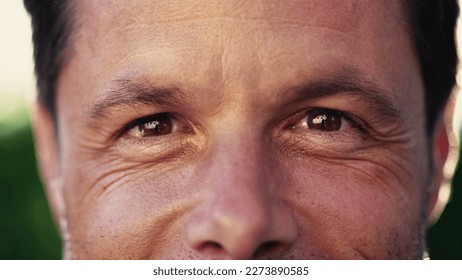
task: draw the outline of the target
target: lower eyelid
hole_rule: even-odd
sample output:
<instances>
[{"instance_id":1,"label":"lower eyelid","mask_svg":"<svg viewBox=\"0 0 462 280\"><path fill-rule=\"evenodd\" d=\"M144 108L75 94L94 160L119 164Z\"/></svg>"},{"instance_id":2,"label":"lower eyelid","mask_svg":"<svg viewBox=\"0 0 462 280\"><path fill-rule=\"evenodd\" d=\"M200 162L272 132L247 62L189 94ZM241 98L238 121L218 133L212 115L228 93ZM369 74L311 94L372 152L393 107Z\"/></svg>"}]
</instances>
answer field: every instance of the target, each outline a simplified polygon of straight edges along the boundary
<instances>
[{"instance_id":1,"label":"lower eyelid","mask_svg":"<svg viewBox=\"0 0 462 280\"><path fill-rule=\"evenodd\" d=\"M302 136L304 136L303 135L307 137L314 136L317 138L323 138L332 139L338 137L343 137L341 138L347 137L351 138L352 134L361 133L359 130L354 127L350 127L337 131L321 131L313 129L311 129L303 127L296 127L292 129L293 132Z\"/></svg>"},{"instance_id":2,"label":"lower eyelid","mask_svg":"<svg viewBox=\"0 0 462 280\"><path fill-rule=\"evenodd\" d=\"M313 156L322 158L327 157L333 157L335 158L347 156L366 147L365 140L363 137L352 137L351 133L338 132L332 134L318 133L308 134L305 132L295 131L276 136L275 141L276 149L281 151L284 154L294 157L299 157L304 158Z\"/></svg>"},{"instance_id":3,"label":"lower eyelid","mask_svg":"<svg viewBox=\"0 0 462 280\"><path fill-rule=\"evenodd\" d=\"M179 138L177 137L166 137L161 139L159 138L154 137L150 138L141 138L137 139L133 138L126 138L117 143L114 151L121 157L128 161L137 162L145 162L151 164L161 164L165 165L169 162L173 161L185 156L191 156L197 149L194 142L184 137Z\"/></svg>"}]
</instances>

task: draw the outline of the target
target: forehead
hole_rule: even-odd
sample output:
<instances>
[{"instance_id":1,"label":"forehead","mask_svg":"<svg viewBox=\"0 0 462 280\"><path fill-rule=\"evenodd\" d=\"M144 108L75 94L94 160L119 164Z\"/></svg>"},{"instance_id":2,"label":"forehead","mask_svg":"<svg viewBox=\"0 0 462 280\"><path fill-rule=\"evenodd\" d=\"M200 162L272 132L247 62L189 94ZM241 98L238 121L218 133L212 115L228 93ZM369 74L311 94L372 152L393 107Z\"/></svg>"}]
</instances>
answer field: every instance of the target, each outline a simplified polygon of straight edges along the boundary
<instances>
[{"instance_id":1,"label":"forehead","mask_svg":"<svg viewBox=\"0 0 462 280\"><path fill-rule=\"evenodd\" d=\"M355 25L363 19L368 17L379 21L383 19L395 20L402 16L402 1L394 0L389 1L377 0L349 0L345 1L331 0L297 0L279 1L275 0L247 1L237 0L219 1L187 0L183 1L177 0L159 0L155 1L137 0L128 2L115 1L97 1L84 0L76 2L80 12L84 12L79 16L88 16L100 24L106 23L127 25L142 21L160 25L183 21L200 20L212 21L216 19L263 20L267 21L298 22L304 25L323 26L335 29L342 29L346 30ZM389 18L393 13L397 17ZM346 17L351 19L345 23Z\"/></svg>"},{"instance_id":2,"label":"forehead","mask_svg":"<svg viewBox=\"0 0 462 280\"><path fill-rule=\"evenodd\" d=\"M76 2L80 38L93 46L119 40L118 48L144 45L148 49L153 47L152 43L169 44L163 47L194 48L198 45L218 45L222 46L231 45L239 39L239 43L253 43L266 37L268 43L280 43L287 38L297 39L305 48L310 46L314 40L319 40L324 37L326 42L333 38L336 44L340 43L348 37L368 42L375 37L386 38L404 29L403 10L399 1L381 1L353 0L347 1L325 0L301 0L279 1L272 0L250 1L231 0L227 1L155 1L137 0L128 2L100 1L84 1ZM112 46L104 44L105 48Z\"/></svg>"},{"instance_id":3,"label":"forehead","mask_svg":"<svg viewBox=\"0 0 462 280\"><path fill-rule=\"evenodd\" d=\"M411 41L408 36L402 8L400 1L336 1L332 0L252 1L229 0L225 1L154 1L138 0L129 2L111 1L75 1L76 25L73 41L74 50L68 71L80 73L79 79L85 81L85 87L92 87L96 93L108 80L129 76L146 76L155 82L159 80L168 85L207 86L209 91L225 93L228 87L251 87L269 93L267 89L300 83L303 79L321 77L334 69L356 69L373 78L376 83L392 92L399 92L403 90L393 88L395 84L406 85L407 81L399 74L404 64L409 71L416 71ZM397 62L391 64L391 58Z\"/></svg>"}]
</instances>

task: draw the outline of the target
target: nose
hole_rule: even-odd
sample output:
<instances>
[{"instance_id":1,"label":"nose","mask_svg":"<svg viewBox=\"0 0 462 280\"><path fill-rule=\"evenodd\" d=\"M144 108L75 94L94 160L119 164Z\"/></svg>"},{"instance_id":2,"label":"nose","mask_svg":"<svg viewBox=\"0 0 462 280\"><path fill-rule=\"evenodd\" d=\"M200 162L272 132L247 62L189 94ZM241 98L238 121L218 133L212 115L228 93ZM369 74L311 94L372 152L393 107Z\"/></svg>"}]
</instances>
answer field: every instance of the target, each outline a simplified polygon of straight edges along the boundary
<instances>
[{"instance_id":1,"label":"nose","mask_svg":"<svg viewBox=\"0 0 462 280\"><path fill-rule=\"evenodd\" d=\"M201 258L214 259L238 259L281 258L294 242L297 236L296 223L290 211L279 197L281 177L273 170L274 162L264 148L258 146L258 141L248 141L244 143L228 143L228 145L221 145L213 150L205 161L202 171L204 180L200 182L202 191L202 200L187 219L185 225L186 239L188 244Z\"/></svg>"}]
</instances>

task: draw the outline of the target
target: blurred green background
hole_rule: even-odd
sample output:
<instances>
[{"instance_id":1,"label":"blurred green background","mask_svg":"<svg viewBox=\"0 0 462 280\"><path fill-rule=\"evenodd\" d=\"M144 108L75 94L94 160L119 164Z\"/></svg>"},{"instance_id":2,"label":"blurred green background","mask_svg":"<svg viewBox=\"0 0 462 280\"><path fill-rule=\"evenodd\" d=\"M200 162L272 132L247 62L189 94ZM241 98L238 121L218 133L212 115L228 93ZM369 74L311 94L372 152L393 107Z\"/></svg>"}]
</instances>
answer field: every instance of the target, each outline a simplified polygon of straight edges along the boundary
<instances>
[{"instance_id":1,"label":"blurred green background","mask_svg":"<svg viewBox=\"0 0 462 280\"><path fill-rule=\"evenodd\" d=\"M22 6L22 1L0 1L0 32L2 39L0 46L0 259L60 259L62 244L52 221L42 186L38 177L30 124L26 110L25 100L33 96L34 88L30 26L30 22ZM431 259L462 259L462 224L459 219L462 215L462 169L460 163L453 183L453 193L449 203L438 222L429 230L428 242Z\"/></svg>"},{"instance_id":2,"label":"blurred green background","mask_svg":"<svg viewBox=\"0 0 462 280\"><path fill-rule=\"evenodd\" d=\"M447 205L443 213L439 219L430 229L428 236L428 243L431 259L455 259L462 260L462 225L461 221L462 213L462 161L459 161L456 171L456 173L452 183L452 192L449 203ZM462 148L459 152L459 158L462 159Z\"/></svg>"},{"instance_id":3,"label":"blurred green background","mask_svg":"<svg viewBox=\"0 0 462 280\"><path fill-rule=\"evenodd\" d=\"M8 130L8 133L0 133L0 259L61 259L61 243L51 218L49 210L39 178L38 179L31 133L29 124L25 122L12 127L0 123L0 131Z\"/></svg>"}]
</instances>

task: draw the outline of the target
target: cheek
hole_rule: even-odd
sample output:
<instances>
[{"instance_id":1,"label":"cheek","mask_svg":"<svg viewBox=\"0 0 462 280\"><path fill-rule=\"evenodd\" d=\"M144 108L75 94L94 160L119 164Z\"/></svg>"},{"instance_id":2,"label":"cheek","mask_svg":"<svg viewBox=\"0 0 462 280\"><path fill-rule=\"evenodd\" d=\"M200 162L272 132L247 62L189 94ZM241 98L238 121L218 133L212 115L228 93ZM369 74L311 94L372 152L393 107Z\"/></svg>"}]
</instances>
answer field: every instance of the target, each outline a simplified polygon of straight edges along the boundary
<instances>
[{"instance_id":1,"label":"cheek","mask_svg":"<svg viewBox=\"0 0 462 280\"><path fill-rule=\"evenodd\" d=\"M300 232L299 235L306 239L301 244L311 242L330 258L351 258L359 255L371 259L406 258L413 257L419 249L414 247L419 239L420 230L418 224L422 222L419 187L416 182L410 181L407 173L397 173L391 174L388 169L380 168L376 165L362 162L353 163L317 162L312 162L301 165L295 165L293 175L290 179L293 193L287 200L296 213Z\"/></svg>"},{"instance_id":2,"label":"cheek","mask_svg":"<svg viewBox=\"0 0 462 280\"><path fill-rule=\"evenodd\" d=\"M196 200L193 191L184 187L187 183L189 170L184 168L180 171L164 170L147 166L135 166L126 163L114 164L110 168L105 164L97 169L88 168L86 173L81 173L80 185L86 188L87 192L77 200L68 193L68 201L73 201L68 210L69 224L75 227L70 228L71 246L70 250L79 258L106 259L143 259L160 258L168 255L169 248L181 241L181 232L183 216L195 205ZM80 187L75 185L70 188L75 190ZM77 190L74 194L82 192Z\"/></svg>"}]
</instances>

